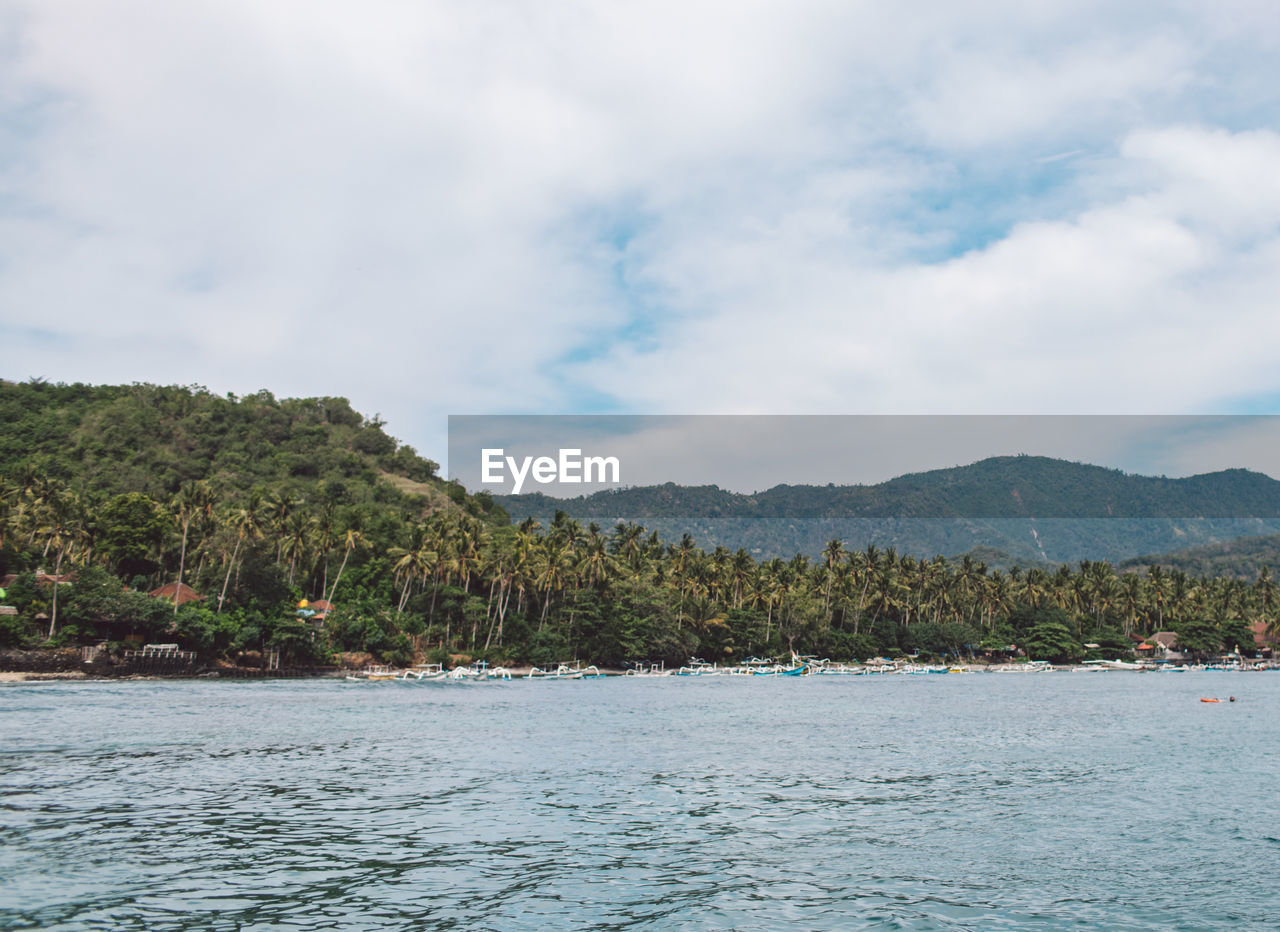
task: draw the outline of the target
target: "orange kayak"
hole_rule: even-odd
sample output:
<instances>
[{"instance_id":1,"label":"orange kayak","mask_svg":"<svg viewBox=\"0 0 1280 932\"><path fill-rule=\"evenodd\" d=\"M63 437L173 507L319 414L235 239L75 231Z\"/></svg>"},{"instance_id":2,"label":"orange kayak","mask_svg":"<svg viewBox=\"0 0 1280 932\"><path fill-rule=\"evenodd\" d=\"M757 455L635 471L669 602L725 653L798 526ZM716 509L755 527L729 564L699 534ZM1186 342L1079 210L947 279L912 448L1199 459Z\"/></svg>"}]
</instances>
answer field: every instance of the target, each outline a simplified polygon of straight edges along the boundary
<instances>
[{"instance_id":1,"label":"orange kayak","mask_svg":"<svg viewBox=\"0 0 1280 932\"><path fill-rule=\"evenodd\" d=\"M1203 696L1200 700L1201 702L1210 703L1220 703L1222 700L1218 698L1203 698Z\"/></svg>"}]
</instances>

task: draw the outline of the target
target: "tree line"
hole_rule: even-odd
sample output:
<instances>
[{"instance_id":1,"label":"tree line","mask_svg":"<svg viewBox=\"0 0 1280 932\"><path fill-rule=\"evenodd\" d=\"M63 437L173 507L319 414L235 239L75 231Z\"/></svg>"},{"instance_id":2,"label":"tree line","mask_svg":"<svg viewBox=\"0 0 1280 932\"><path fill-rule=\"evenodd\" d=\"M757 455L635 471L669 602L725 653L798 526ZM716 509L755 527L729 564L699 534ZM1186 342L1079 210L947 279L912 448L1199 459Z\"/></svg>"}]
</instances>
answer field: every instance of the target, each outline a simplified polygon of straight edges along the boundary
<instances>
[{"instance_id":1,"label":"tree line","mask_svg":"<svg viewBox=\"0 0 1280 932\"><path fill-rule=\"evenodd\" d=\"M275 646L299 663L322 663L341 651L366 651L387 662L468 657L543 664L573 658L608 665L812 654L843 660L907 653L956 658L1017 648L1036 658L1063 660L1128 654L1136 638L1175 629L1185 650L1206 655L1237 648L1252 654L1255 622L1276 631L1275 582L1265 566L1254 581L1193 576L1154 565L1142 572L1119 572L1108 562L1000 571L970 556L921 558L871 546L856 549L832 539L817 558L759 559L742 549L702 549L688 533L671 542L633 522L606 528L558 514L545 525L533 519L504 527L469 509L395 499L388 508L353 500L340 482L319 482L308 499L280 488L230 492L205 479L184 482L172 496L76 490L60 479L32 473L0 483L0 561L16 578L7 597L20 613L0 619L0 636L8 645L169 636L214 658ZM190 585L202 598L180 605L142 595L166 583ZM301 601L333 603L321 626L298 614ZM37 567L55 578L40 583Z\"/></svg>"}]
</instances>

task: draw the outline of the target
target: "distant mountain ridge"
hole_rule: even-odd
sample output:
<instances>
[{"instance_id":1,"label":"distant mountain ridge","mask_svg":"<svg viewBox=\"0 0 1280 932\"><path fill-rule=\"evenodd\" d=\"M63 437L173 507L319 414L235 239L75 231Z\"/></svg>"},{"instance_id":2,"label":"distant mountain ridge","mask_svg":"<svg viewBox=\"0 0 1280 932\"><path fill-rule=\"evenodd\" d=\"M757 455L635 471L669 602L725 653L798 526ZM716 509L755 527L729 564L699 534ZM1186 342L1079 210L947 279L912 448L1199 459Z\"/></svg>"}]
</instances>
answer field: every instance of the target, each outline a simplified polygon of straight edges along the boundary
<instances>
[{"instance_id":1,"label":"distant mountain ridge","mask_svg":"<svg viewBox=\"0 0 1280 932\"><path fill-rule=\"evenodd\" d=\"M921 555L958 554L982 547L993 548L1020 562L1071 562L1082 559L1116 560L1238 538L1280 532L1280 480L1241 468L1181 478L1139 476L1103 467L1036 456L1000 456L961 466L905 475L874 485L827 486L781 485L750 495L704 486L659 485L606 491L572 499L554 499L539 493L495 497L516 521L529 515L546 521L559 509L580 520L638 522L669 537L691 532L704 546L742 547L764 555L816 554L834 536L855 547L871 543Z\"/></svg>"},{"instance_id":2,"label":"distant mountain ridge","mask_svg":"<svg viewBox=\"0 0 1280 932\"><path fill-rule=\"evenodd\" d=\"M497 496L514 514L560 508L578 516L607 516L624 512L641 517L832 518L1050 518L1257 517L1280 518L1280 480L1244 469L1231 469L1183 478L1148 477L1103 467L1037 456L1004 456L985 459L972 464L905 475L872 485L780 485L752 494L734 493L715 486L682 486L674 483L603 491L571 499L555 499L539 493Z\"/></svg>"}]
</instances>

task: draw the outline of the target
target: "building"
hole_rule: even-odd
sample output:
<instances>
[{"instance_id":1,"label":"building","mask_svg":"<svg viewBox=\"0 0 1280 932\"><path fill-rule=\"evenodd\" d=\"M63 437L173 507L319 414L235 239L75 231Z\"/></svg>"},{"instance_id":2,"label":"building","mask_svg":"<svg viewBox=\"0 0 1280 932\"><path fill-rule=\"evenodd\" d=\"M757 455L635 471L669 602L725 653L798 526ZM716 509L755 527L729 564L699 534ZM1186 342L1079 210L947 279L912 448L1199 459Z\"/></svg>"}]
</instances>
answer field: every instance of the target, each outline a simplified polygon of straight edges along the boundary
<instances>
[{"instance_id":1,"label":"building","mask_svg":"<svg viewBox=\"0 0 1280 932\"><path fill-rule=\"evenodd\" d=\"M170 583L149 592L150 597L174 601L179 606L191 601L204 601L203 597L192 588L184 583Z\"/></svg>"}]
</instances>

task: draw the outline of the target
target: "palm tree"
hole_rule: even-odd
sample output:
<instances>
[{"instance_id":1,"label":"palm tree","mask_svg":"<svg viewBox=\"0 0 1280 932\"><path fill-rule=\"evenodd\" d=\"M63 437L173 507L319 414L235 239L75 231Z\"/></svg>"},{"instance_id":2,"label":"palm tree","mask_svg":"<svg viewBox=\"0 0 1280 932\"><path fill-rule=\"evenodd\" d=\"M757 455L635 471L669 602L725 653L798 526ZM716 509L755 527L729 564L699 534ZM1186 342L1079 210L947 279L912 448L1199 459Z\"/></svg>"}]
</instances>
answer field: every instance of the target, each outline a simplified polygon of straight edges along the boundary
<instances>
[{"instance_id":1,"label":"palm tree","mask_svg":"<svg viewBox=\"0 0 1280 932\"><path fill-rule=\"evenodd\" d=\"M322 583L319 591L323 595L327 591L328 585L329 556L336 542L337 534L333 504L330 502L323 507L315 522L315 542L317 553L323 563Z\"/></svg>"},{"instance_id":2,"label":"palm tree","mask_svg":"<svg viewBox=\"0 0 1280 932\"><path fill-rule=\"evenodd\" d=\"M553 592L561 591L565 587L569 557L568 546L557 543L549 534L543 541L541 556L541 569L535 582L543 590L543 605L538 630L541 631L545 623Z\"/></svg>"},{"instance_id":3,"label":"palm tree","mask_svg":"<svg viewBox=\"0 0 1280 932\"><path fill-rule=\"evenodd\" d=\"M342 536L344 548L344 556L338 573L326 597L326 601L332 604L334 596L350 555L355 548L363 545L365 541L363 535L356 525L352 525L346 529Z\"/></svg>"},{"instance_id":4,"label":"palm tree","mask_svg":"<svg viewBox=\"0 0 1280 932\"><path fill-rule=\"evenodd\" d=\"M45 554L52 550L55 557L50 625L47 637L52 638L56 632L58 609L58 598L61 570L64 558L70 554L81 540L82 530L82 518L79 501L74 493L59 486L50 486L42 497L43 505L38 533L45 541Z\"/></svg>"},{"instance_id":5,"label":"palm tree","mask_svg":"<svg viewBox=\"0 0 1280 932\"><path fill-rule=\"evenodd\" d=\"M233 567L238 567L238 558L241 547L246 540L253 542L262 538L264 533L260 511L261 503L261 495L256 491L251 494L247 504L233 511L228 517L228 526L236 532L236 540L219 598L217 612L221 613ZM237 582L239 577L237 572Z\"/></svg>"},{"instance_id":6,"label":"palm tree","mask_svg":"<svg viewBox=\"0 0 1280 932\"><path fill-rule=\"evenodd\" d=\"M750 583L755 566L754 560L745 549L739 548L734 554L730 564L729 571L735 609L741 606L744 591Z\"/></svg>"},{"instance_id":7,"label":"palm tree","mask_svg":"<svg viewBox=\"0 0 1280 932\"><path fill-rule=\"evenodd\" d=\"M1264 565L1260 570L1258 578L1254 585L1254 589L1259 609L1259 616L1267 625L1269 629L1273 623L1270 614L1275 598L1275 585L1270 568Z\"/></svg>"},{"instance_id":8,"label":"palm tree","mask_svg":"<svg viewBox=\"0 0 1280 932\"><path fill-rule=\"evenodd\" d=\"M178 572L174 598L174 614L176 617L180 605L186 554L189 532L193 523L206 519L212 512L215 499L212 489L206 481L199 480L183 486L173 501L172 506L182 530L182 537Z\"/></svg>"},{"instance_id":9,"label":"palm tree","mask_svg":"<svg viewBox=\"0 0 1280 932\"><path fill-rule=\"evenodd\" d=\"M309 517L299 511L289 515L281 545L281 557L289 557L289 585L293 586L295 571L297 564L305 555L311 540L312 530L314 523Z\"/></svg>"},{"instance_id":10,"label":"palm tree","mask_svg":"<svg viewBox=\"0 0 1280 932\"><path fill-rule=\"evenodd\" d=\"M268 526L275 535L276 539L276 552L275 561L277 565L281 562L284 543L287 536L288 522L295 509L303 503L301 499L297 499L285 492L277 492L269 495L265 502L265 519Z\"/></svg>"},{"instance_id":11,"label":"palm tree","mask_svg":"<svg viewBox=\"0 0 1280 932\"><path fill-rule=\"evenodd\" d=\"M502 644L503 627L512 589L516 579L521 573L524 554L520 549L509 550L499 547L492 561L493 575L498 584L497 596L484 647L485 652L489 650L496 629L499 644Z\"/></svg>"},{"instance_id":12,"label":"palm tree","mask_svg":"<svg viewBox=\"0 0 1280 932\"><path fill-rule=\"evenodd\" d=\"M1167 601L1169 580L1165 573L1164 568L1157 564L1149 566L1148 573L1148 590L1151 600L1155 606L1157 615L1157 630L1163 630L1163 618L1164 608Z\"/></svg>"},{"instance_id":13,"label":"palm tree","mask_svg":"<svg viewBox=\"0 0 1280 932\"><path fill-rule=\"evenodd\" d=\"M608 551L605 538L596 536L588 540L582 557L576 567L585 584L602 590L608 581L616 572L616 566Z\"/></svg>"},{"instance_id":14,"label":"palm tree","mask_svg":"<svg viewBox=\"0 0 1280 932\"><path fill-rule=\"evenodd\" d=\"M1141 577L1136 573L1126 573L1122 576L1120 598L1120 611L1124 626L1124 634L1127 636L1131 634L1141 612L1143 598Z\"/></svg>"},{"instance_id":15,"label":"palm tree","mask_svg":"<svg viewBox=\"0 0 1280 932\"><path fill-rule=\"evenodd\" d=\"M829 613L831 588L836 568L841 562L845 553L844 542L838 539L834 539L828 542L821 555L824 569L824 611Z\"/></svg>"},{"instance_id":16,"label":"palm tree","mask_svg":"<svg viewBox=\"0 0 1280 932\"><path fill-rule=\"evenodd\" d=\"M991 584L988 596L988 609L987 624L988 628L994 628L994 615L998 613L1007 617L1012 611L1014 607L1014 599L1011 579L998 571L991 575Z\"/></svg>"},{"instance_id":17,"label":"palm tree","mask_svg":"<svg viewBox=\"0 0 1280 932\"><path fill-rule=\"evenodd\" d=\"M632 580L638 580L641 574L643 566L643 542L644 528L633 523L619 523L614 529L614 539L611 545L614 553L630 571Z\"/></svg>"},{"instance_id":18,"label":"palm tree","mask_svg":"<svg viewBox=\"0 0 1280 932\"><path fill-rule=\"evenodd\" d=\"M695 541L690 534L684 533L678 547L672 546L669 550L672 578L678 581L679 585L680 599L677 616L677 626L682 625L684 604L691 559L696 549Z\"/></svg>"},{"instance_id":19,"label":"palm tree","mask_svg":"<svg viewBox=\"0 0 1280 932\"><path fill-rule=\"evenodd\" d=\"M410 545L406 548L392 547L387 554L394 560L393 571L397 578L403 575L404 583L396 613L402 613L407 602L411 584L420 577L424 584L426 579L434 570L440 555L435 548L435 541L425 525L417 525L412 530Z\"/></svg>"},{"instance_id":20,"label":"palm tree","mask_svg":"<svg viewBox=\"0 0 1280 932\"><path fill-rule=\"evenodd\" d=\"M1021 598L1024 604L1037 609L1048 593L1048 578L1043 570L1035 567L1027 571L1023 579Z\"/></svg>"}]
</instances>

